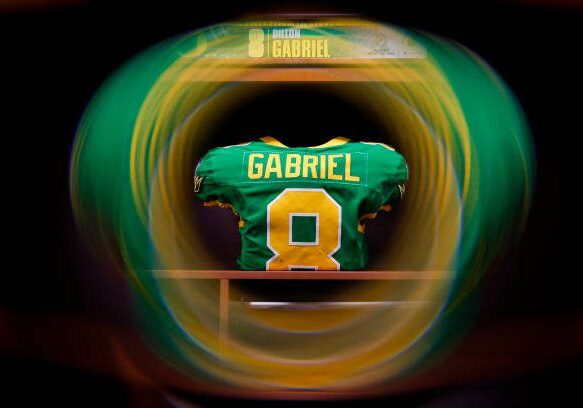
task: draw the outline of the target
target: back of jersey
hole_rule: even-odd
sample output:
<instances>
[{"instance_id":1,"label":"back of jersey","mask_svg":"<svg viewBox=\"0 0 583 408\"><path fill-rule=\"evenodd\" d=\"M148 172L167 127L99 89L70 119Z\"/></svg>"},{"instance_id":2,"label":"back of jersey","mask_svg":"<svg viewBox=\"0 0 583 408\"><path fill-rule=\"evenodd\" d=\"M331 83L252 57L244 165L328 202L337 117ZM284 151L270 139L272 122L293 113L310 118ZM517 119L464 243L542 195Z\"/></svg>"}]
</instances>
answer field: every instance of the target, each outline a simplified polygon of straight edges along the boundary
<instances>
[{"instance_id":1,"label":"back of jersey","mask_svg":"<svg viewBox=\"0 0 583 408\"><path fill-rule=\"evenodd\" d=\"M373 218L378 210L389 210L392 204L401 199L408 176L406 161L393 149L383 144L351 141L345 138L335 138L320 146L289 148L270 136L254 142L213 149L208 152L199 163L195 172L195 191L206 205L216 205L232 209L240 218L239 227L242 238L242 250L238 262L242 270L351 270L365 268L368 257L362 219Z\"/></svg>"}]
</instances>

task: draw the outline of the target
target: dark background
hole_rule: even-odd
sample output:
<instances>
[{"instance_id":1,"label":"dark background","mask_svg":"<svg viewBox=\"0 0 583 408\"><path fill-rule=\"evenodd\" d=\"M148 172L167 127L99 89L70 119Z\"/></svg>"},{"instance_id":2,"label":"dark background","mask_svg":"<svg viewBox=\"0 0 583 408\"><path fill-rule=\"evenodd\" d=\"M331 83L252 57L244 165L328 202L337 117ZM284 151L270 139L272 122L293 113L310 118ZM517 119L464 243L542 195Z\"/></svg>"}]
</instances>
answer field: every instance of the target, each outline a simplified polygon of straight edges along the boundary
<instances>
[{"instance_id":1,"label":"dark background","mask_svg":"<svg viewBox=\"0 0 583 408\"><path fill-rule=\"evenodd\" d=\"M105 333L127 321L117 308L93 297L98 289L106 300L125 296L114 282L109 288L98 284L98 271L76 231L69 202L68 181L69 156L78 120L98 86L119 66L140 51L168 37L258 11L299 11L304 10L345 12L435 33L459 41L489 62L512 88L526 112L534 137L537 159L536 189L530 219L523 236L487 274L479 290L481 304L474 327L451 361L467 363L461 372L458 364L443 362L449 380L367 401L370 405L424 406L519 406L542 402L561 404L569 398L582 401L576 386L580 382L582 365L583 315L581 288L576 282L577 226L580 210L569 205L579 203L574 193L580 190L576 143L580 135L580 97L576 92L582 72L573 67L581 52L579 27L583 8L575 1L538 1L453 3L385 2L382 6L369 1L331 2L305 6L268 2L163 2L75 1L0 1L2 108L4 255L0 313L0 367L9 380L0 398L17 398L23 406L33 402L62 405L168 406L161 394L153 388L120 378L102 362L87 364L89 354L105 361L111 351ZM206 396L188 395L199 406L213 406L222 402L247 406L271 406L267 403L239 402ZM328 405L353 406L354 402L304 403L311 406Z\"/></svg>"}]
</instances>

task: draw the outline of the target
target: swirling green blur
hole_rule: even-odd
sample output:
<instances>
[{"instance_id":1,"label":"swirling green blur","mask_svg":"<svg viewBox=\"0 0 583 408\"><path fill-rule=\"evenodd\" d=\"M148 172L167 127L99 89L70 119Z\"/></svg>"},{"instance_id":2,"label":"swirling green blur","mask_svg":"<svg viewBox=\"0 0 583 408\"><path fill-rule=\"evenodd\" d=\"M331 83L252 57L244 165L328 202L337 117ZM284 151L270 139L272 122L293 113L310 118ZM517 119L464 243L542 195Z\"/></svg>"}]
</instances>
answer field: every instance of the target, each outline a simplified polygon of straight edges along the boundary
<instances>
[{"instance_id":1,"label":"swirling green blur","mask_svg":"<svg viewBox=\"0 0 583 408\"><path fill-rule=\"evenodd\" d=\"M530 135L520 107L507 86L483 60L457 43L427 34L354 18L310 21L245 21L222 24L171 39L135 57L107 80L90 103L80 123L72 155L70 175L71 197L80 231L99 254L106 254L126 277L135 295L136 307L147 338L171 364L190 376L217 384L253 389L339 389L364 388L394 379L412 370L459 328L456 319L488 267L520 233L528 213L533 184L534 160ZM399 240L379 263L385 268L449 271L447 282L421 282L401 293L404 298L432 299L436 306L430 310L357 312L345 310L306 314L301 322L288 313L239 312L227 347L219 342L217 330L218 293L202 282L158 280L155 269L217 269L222 263L204 250L199 230L189 214L193 157L205 154L200 150L205 136L203 117L220 116L223 107L214 102L218 94L229 93L232 100L245 101L245 82L310 81L360 82L397 139L390 142L398 147L410 163L411 179L397 228ZM288 45L272 36L275 29L298 30L307 45ZM395 295L394 289L371 284L357 290L387 297ZM284 347L286 337L303 343L303 348Z\"/></svg>"}]
</instances>

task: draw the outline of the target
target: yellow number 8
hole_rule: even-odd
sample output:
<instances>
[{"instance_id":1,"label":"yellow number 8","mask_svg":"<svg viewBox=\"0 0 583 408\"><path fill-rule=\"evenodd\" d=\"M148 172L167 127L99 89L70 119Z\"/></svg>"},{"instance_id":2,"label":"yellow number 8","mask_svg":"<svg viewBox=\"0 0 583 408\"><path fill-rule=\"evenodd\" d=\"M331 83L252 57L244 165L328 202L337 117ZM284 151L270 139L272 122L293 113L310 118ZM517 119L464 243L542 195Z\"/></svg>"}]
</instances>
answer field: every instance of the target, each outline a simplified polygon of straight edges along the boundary
<instances>
[{"instance_id":1,"label":"yellow number 8","mask_svg":"<svg viewBox=\"0 0 583 408\"><path fill-rule=\"evenodd\" d=\"M262 57L264 54L264 34L263 30L259 29L253 29L249 31L249 44L248 53L249 57L257 58L258 57Z\"/></svg>"},{"instance_id":2,"label":"yellow number 8","mask_svg":"<svg viewBox=\"0 0 583 408\"><path fill-rule=\"evenodd\" d=\"M282 270L303 269L326 270L340 270L340 263L331 256L341 247L341 206L323 189L287 188L267 205L267 245L274 254L266 263L266 270ZM293 242L292 237L292 216L313 216L316 220L316 235L314 242Z\"/></svg>"}]
</instances>

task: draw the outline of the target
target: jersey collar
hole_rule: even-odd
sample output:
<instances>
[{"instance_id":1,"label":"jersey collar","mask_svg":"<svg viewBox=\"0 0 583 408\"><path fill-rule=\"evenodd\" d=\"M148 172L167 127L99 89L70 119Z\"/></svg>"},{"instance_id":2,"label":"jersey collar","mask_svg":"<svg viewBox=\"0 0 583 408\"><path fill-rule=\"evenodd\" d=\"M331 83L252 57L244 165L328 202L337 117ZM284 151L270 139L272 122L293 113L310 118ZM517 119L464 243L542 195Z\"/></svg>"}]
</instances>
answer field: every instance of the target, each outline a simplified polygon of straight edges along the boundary
<instances>
[{"instance_id":1,"label":"jersey collar","mask_svg":"<svg viewBox=\"0 0 583 408\"><path fill-rule=\"evenodd\" d=\"M307 148L323 148L336 146L346 144L350 139L343 137L336 137L323 144L315 146L310 146ZM278 147L289 148L275 138L270 136L260 137L260 140L269 145Z\"/></svg>"}]
</instances>

